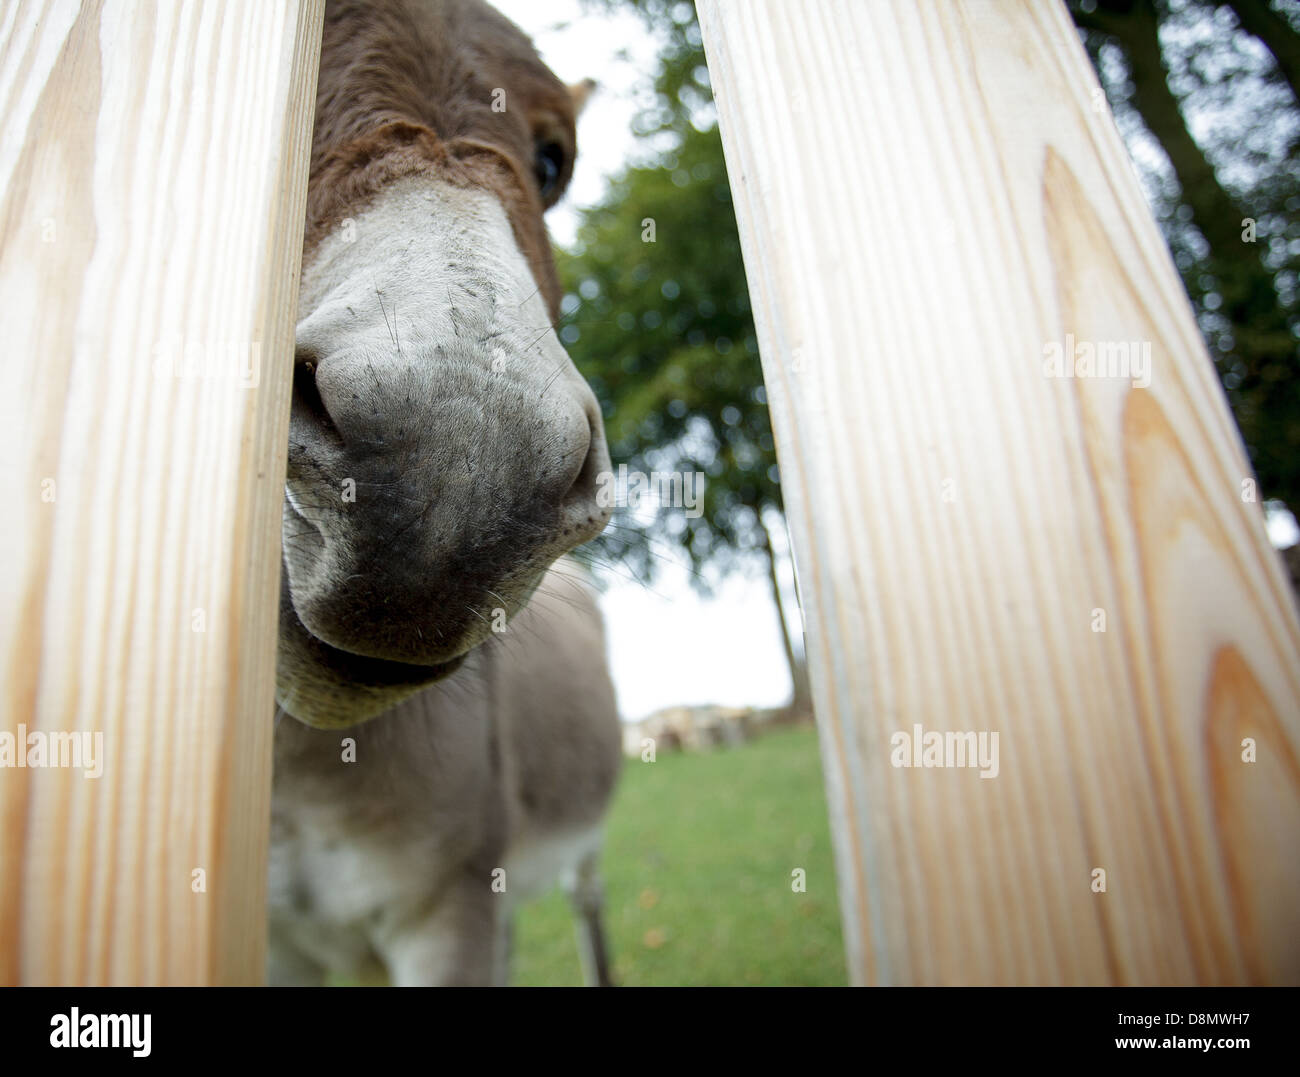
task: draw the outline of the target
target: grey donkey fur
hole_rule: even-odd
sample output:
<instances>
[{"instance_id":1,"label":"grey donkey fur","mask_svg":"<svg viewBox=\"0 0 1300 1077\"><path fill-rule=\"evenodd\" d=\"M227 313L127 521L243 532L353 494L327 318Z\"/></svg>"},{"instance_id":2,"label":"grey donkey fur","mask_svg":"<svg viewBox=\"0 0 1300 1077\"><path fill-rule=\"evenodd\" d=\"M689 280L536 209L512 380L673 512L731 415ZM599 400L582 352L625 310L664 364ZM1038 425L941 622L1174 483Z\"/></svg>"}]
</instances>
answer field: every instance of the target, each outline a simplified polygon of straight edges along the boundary
<instances>
[{"instance_id":1,"label":"grey donkey fur","mask_svg":"<svg viewBox=\"0 0 1300 1077\"><path fill-rule=\"evenodd\" d=\"M576 910L588 983L610 983L597 864L602 822L620 766L620 736L597 607L566 552L600 532L609 516L596 491L610 470L599 407L552 331L561 296L542 221L543 208L558 198L573 166L574 99L511 24L478 0L341 0L328 6L315 125L286 482L270 869L270 981L279 984L319 984L330 973L353 977L382 972L396 985L506 983L511 912L519 901L561 877ZM510 107L492 109L498 87Z\"/></svg>"},{"instance_id":2,"label":"grey donkey fur","mask_svg":"<svg viewBox=\"0 0 1300 1077\"><path fill-rule=\"evenodd\" d=\"M603 663L604 642L598 614L586 586L574 583L563 561L503 639L480 646L456 675L398 705L385 715L349 730L316 730L286 717L276 732L270 887L271 921L271 983L315 984L328 972L364 980L385 969L393 984L505 984L512 910L559 874L576 915L584 975L589 985L612 983L601 917L600 826L620 766L620 738L613 691Z\"/></svg>"}]
</instances>

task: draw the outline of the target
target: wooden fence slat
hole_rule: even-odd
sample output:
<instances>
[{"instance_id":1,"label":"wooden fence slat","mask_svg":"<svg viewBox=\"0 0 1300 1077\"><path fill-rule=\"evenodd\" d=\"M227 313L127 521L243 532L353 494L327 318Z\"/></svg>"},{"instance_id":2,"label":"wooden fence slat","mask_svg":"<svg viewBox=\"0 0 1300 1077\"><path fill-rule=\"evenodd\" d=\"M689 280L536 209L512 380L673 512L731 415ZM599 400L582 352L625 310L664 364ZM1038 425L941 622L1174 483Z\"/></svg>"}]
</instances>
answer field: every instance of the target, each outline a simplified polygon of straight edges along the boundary
<instances>
[{"instance_id":1,"label":"wooden fence slat","mask_svg":"<svg viewBox=\"0 0 1300 1077\"><path fill-rule=\"evenodd\" d=\"M1278 558L1268 543L1249 465L1188 304L1073 26L1061 4L1017 1L700 0L699 7L757 319L807 630L852 979L863 984L1174 984L1297 982L1300 974L1300 631ZM927 733L998 733L999 773L984 781L973 768L901 767Z\"/></svg>"},{"instance_id":2,"label":"wooden fence slat","mask_svg":"<svg viewBox=\"0 0 1300 1077\"><path fill-rule=\"evenodd\" d=\"M265 899L280 523L292 351L311 129L323 13L323 0L232 0L220 4L19 0L0 16L0 317L5 329L5 359L0 365L0 442L4 450L0 575L6 610L0 633L3 702L0 735L17 754L0 767L0 982L8 984L258 983L264 975ZM88 734L82 769L39 767L35 749L71 731Z\"/></svg>"}]
</instances>

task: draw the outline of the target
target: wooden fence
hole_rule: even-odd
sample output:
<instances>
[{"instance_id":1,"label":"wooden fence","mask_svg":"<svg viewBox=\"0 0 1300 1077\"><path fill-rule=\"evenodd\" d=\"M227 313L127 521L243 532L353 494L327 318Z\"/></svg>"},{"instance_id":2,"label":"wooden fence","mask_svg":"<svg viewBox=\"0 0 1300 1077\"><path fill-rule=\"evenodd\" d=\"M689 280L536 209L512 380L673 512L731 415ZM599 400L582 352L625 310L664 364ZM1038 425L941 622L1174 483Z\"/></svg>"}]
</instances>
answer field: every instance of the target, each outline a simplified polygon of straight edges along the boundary
<instances>
[{"instance_id":1,"label":"wooden fence","mask_svg":"<svg viewBox=\"0 0 1300 1077\"><path fill-rule=\"evenodd\" d=\"M0 298L5 334L0 390L1 585L7 614L0 628L0 751L14 752L0 771L0 982L38 984L252 983L262 980L279 542L292 351L310 138L323 11L322 0L231 0L218 3L21 1L5 6L0 54Z\"/></svg>"},{"instance_id":2,"label":"wooden fence","mask_svg":"<svg viewBox=\"0 0 1300 1077\"><path fill-rule=\"evenodd\" d=\"M1238 434L1168 253L1147 209L1100 89L1063 4L1020 0L700 0L700 12L757 320L808 637L852 980L888 984L1098 984L1297 983L1300 967L1300 629ZM926 765L983 750L976 767Z\"/></svg>"},{"instance_id":3,"label":"wooden fence","mask_svg":"<svg viewBox=\"0 0 1300 1077\"><path fill-rule=\"evenodd\" d=\"M1065 10L1049 2L700 1L760 334L808 632L852 978L859 983L1232 983L1300 980L1300 626L1264 526L1249 466L1177 278ZM205 5L23 2L9 9L0 55L0 297L7 334L0 395L5 527L0 532L3 686L0 786L0 981L7 983L245 983L261 979L278 545L292 335L322 3L245 0Z\"/></svg>"}]
</instances>

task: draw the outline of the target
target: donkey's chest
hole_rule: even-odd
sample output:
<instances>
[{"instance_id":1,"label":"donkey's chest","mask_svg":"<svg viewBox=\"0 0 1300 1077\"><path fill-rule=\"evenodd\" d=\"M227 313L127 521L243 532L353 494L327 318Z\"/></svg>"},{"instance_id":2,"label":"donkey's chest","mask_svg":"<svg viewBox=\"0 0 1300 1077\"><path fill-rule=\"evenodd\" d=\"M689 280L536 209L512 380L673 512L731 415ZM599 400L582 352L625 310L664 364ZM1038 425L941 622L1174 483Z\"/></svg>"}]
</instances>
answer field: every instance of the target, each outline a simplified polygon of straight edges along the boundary
<instances>
[{"instance_id":1,"label":"donkey's chest","mask_svg":"<svg viewBox=\"0 0 1300 1077\"><path fill-rule=\"evenodd\" d=\"M420 850L415 840L399 840L374 830L355 832L345 827L326 825L308 815L276 809L273 813L269 871L269 892L271 907L341 923L364 919L380 907L391 905L408 892L423 890L428 886L427 850Z\"/></svg>"},{"instance_id":2,"label":"donkey's chest","mask_svg":"<svg viewBox=\"0 0 1300 1077\"><path fill-rule=\"evenodd\" d=\"M374 961L377 945L387 932L430 901L438 891L441 877L454 865L460 851L439 840L436 826L417 832L408 823L400 828L371 819L368 823L351 822L333 809L291 802L273 802L268 890L271 929L326 968L345 974L361 975Z\"/></svg>"}]
</instances>

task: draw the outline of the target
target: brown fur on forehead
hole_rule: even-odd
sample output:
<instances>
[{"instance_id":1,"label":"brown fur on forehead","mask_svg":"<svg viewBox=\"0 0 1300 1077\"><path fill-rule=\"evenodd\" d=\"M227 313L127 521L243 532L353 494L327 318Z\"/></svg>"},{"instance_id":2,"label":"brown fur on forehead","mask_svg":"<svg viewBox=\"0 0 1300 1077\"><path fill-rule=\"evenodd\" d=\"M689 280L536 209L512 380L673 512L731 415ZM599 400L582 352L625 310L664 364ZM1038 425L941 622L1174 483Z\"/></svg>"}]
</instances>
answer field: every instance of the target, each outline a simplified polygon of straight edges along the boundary
<instances>
[{"instance_id":1,"label":"brown fur on forehead","mask_svg":"<svg viewBox=\"0 0 1300 1077\"><path fill-rule=\"evenodd\" d=\"M481 0L333 0L327 7L317 98L303 262L307 263L319 242L346 217L354 215L388 182L402 176L427 173L453 183L487 189L503 204L519 246L530 265L554 319L558 314L560 288L542 215L544 210L532 176L535 137L558 141L565 147L566 166L559 189L569 181L575 146L573 102L567 89L543 64L524 33ZM505 111L492 111L497 89L505 92Z\"/></svg>"}]
</instances>

